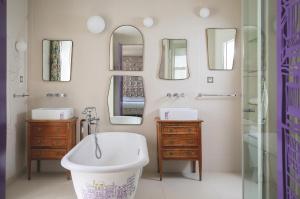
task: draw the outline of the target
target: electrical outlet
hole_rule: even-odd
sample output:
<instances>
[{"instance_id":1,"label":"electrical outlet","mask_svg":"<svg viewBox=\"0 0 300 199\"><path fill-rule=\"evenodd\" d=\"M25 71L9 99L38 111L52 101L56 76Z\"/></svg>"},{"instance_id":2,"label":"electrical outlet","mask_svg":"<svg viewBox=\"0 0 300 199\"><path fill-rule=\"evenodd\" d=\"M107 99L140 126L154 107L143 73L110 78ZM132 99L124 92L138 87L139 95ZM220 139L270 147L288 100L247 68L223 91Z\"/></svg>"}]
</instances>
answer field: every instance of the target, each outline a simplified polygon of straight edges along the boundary
<instances>
[{"instance_id":1,"label":"electrical outlet","mask_svg":"<svg viewBox=\"0 0 300 199\"><path fill-rule=\"evenodd\" d=\"M24 77L21 75L19 78L20 83L23 83L24 81Z\"/></svg>"},{"instance_id":2,"label":"electrical outlet","mask_svg":"<svg viewBox=\"0 0 300 199\"><path fill-rule=\"evenodd\" d=\"M207 77L207 83L214 83L214 77Z\"/></svg>"}]
</instances>

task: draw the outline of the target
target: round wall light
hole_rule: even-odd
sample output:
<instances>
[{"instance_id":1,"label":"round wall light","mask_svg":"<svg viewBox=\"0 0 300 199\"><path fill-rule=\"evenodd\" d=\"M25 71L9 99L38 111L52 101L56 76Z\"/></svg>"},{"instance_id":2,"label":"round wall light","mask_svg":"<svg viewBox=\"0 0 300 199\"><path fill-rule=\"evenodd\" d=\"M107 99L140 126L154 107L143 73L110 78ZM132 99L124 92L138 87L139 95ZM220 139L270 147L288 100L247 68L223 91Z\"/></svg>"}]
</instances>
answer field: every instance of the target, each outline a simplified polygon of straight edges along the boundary
<instances>
[{"instance_id":1,"label":"round wall light","mask_svg":"<svg viewBox=\"0 0 300 199\"><path fill-rule=\"evenodd\" d=\"M210 9L208 8L201 8L199 12L199 16L202 18L208 18L210 15Z\"/></svg>"},{"instance_id":2,"label":"round wall light","mask_svg":"<svg viewBox=\"0 0 300 199\"><path fill-rule=\"evenodd\" d=\"M25 52L27 49L27 43L24 41L18 41L15 43L15 47L18 52Z\"/></svg>"},{"instance_id":3,"label":"round wall light","mask_svg":"<svg viewBox=\"0 0 300 199\"><path fill-rule=\"evenodd\" d=\"M154 24L154 19L151 17L146 17L145 19L144 17L143 23L145 27L149 28L153 26Z\"/></svg>"},{"instance_id":4,"label":"round wall light","mask_svg":"<svg viewBox=\"0 0 300 199\"><path fill-rule=\"evenodd\" d=\"M87 27L89 31L89 32L97 34L98 33L99 33L103 32L106 26L105 20L102 17L98 16L93 16L89 17L89 18L87 22Z\"/></svg>"}]
</instances>

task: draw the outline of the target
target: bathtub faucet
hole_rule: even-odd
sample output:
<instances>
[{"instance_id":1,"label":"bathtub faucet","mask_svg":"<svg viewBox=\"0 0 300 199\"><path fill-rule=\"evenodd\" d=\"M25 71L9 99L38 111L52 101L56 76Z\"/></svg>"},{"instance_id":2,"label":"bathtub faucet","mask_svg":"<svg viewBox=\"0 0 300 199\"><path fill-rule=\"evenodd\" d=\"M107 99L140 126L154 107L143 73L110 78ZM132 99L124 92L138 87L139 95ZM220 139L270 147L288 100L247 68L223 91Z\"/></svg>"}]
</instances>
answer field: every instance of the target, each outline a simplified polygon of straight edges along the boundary
<instances>
[{"instance_id":1,"label":"bathtub faucet","mask_svg":"<svg viewBox=\"0 0 300 199\"><path fill-rule=\"evenodd\" d=\"M89 136L92 132L92 128L90 128L94 125L96 125L97 128L98 122L100 120L98 116L97 117L97 112L96 107L86 107L82 113L84 116L85 114L85 120L82 120L82 122L87 122L88 134Z\"/></svg>"}]
</instances>

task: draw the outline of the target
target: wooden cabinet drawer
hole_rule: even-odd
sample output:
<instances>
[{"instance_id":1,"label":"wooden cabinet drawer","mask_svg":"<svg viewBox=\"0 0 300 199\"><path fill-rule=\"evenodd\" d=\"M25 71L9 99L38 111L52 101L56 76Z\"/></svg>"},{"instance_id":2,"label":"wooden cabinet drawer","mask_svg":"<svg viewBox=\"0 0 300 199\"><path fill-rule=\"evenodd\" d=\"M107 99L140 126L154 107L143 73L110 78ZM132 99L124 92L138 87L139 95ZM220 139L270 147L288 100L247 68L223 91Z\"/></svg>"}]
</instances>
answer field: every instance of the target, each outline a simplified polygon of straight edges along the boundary
<instances>
[{"instance_id":1,"label":"wooden cabinet drawer","mask_svg":"<svg viewBox=\"0 0 300 199\"><path fill-rule=\"evenodd\" d=\"M195 134L199 131L197 127L193 126L166 126L162 128L162 133L165 134L188 134L186 133L191 134Z\"/></svg>"},{"instance_id":2,"label":"wooden cabinet drawer","mask_svg":"<svg viewBox=\"0 0 300 199\"><path fill-rule=\"evenodd\" d=\"M199 156L199 150L193 149L163 149L162 155L163 153L163 158L170 159L178 159L176 158L185 159L197 159Z\"/></svg>"},{"instance_id":3,"label":"wooden cabinet drawer","mask_svg":"<svg viewBox=\"0 0 300 199\"><path fill-rule=\"evenodd\" d=\"M45 136L49 137L53 136L58 137L65 137L67 131L66 126L62 125L61 126L39 125L35 125L31 127L31 133L33 137L38 136Z\"/></svg>"},{"instance_id":4,"label":"wooden cabinet drawer","mask_svg":"<svg viewBox=\"0 0 300 199\"><path fill-rule=\"evenodd\" d=\"M164 134L162 138L162 146L197 146L199 145L199 140L197 134Z\"/></svg>"},{"instance_id":5,"label":"wooden cabinet drawer","mask_svg":"<svg viewBox=\"0 0 300 199\"><path fill-rule=\"evenodd\" d=\"M65 155L67 151L63 149L32 149L31 152L31 158L34 159L60 159Z\"/></svg>"},{"instance_id":6,"label":"wooden cabinet drawer","mask_svg":"<svg viewBox=\"0 0 300 199\"><path fill-rule=\"evenodd\" d=\"M66 148L67 144L67 140L64 138L60 138L44 137L32 137L31 144L32 147L45 147L62 148Z\"/></svg>"}]
</instances>

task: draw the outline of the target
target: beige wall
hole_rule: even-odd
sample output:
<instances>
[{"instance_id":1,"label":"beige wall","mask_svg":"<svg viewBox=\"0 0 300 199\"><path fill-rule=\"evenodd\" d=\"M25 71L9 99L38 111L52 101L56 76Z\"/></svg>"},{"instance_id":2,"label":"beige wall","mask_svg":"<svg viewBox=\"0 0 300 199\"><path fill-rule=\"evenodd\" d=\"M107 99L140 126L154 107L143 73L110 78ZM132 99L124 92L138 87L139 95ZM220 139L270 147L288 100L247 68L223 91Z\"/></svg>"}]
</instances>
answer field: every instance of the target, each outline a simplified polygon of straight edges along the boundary
<instances>
[{"instance_id":1,"label":"beige wall","mask_svg":"<svg viewBox=\"0 0 300 199\"><path fill-rule=\"evenodd\" d=\"M200 2L195 0L128 0L124 1L116 0L91 0L87 1L79 0L30 0L29 12L30 36L29 79L29 86L30 98L29 109L39 107L50 106L75 107L77 116L81 117L81 112L85 106L96 106L101 118L100 131L124 131L135 132L145 135L148 141L148 145L151 161L147 168L153 172L156 168L156 133L154 119L158 114L158 107L175 106L190 106L198 109L200 116L205 122L203 128L203 151L204 171L240 171L241 161L240 98L223 98L195 100L196 95L200 92L211 93L240 93L240 59L237 60L234 70L230 72L215 72L207 70L207 63L205 29L209 27L240 27L240 0L204 0ZM143 126L132 126L110 125L109 116L107 104L107 99L110 77L115 74L140 75L144 77L146 100L145 116ZM109 64L109 41L112 30L121 24L129 24L138 27L144 35L145 43L144 72L112 72L108 70ZM74 41L72 81L68 83L51 83L42 81L42 42L43 38L54 39L70 39ZM182 81L168 81L158 79L161 49L161 42L162 38L184 38L188 40L188 58L191 75L190 79ZM101 34L92 34L87 31L86 24L87 18L93 15L101 15L106 19L107 29ZM197 16L197 10L202 6L212 7L212 16L207 19L202 19ZM190 169L185 162L169 162L166 166L169 171L186 169ZM153 16L156 20L155 26L149 29L142 26L142 17ZM68 98L60 99L50 99L45 97L46 92L63 92L68 94ZM165 97L168 92L186 92L186 98L177 100L170 100ZM206 76L215 76L215 84L206 84ZM51 164L41 165L47 168Z\"/></svg>"},{"instance_id":2,"label":"beige wall","mask_svg":"<svg viewBox=\"0 0 300 199\"><path fill-rule=\"evenodd\" d=\"M27 54L18 52L16 51L15 46L16 41L20 40L27 41L27 0L9 0L7 6L8 19L7 26L7 97L7 137L6 170L6 178L8 182L12 181L18 175L24 171L25 167L25 148L26 138L25 123L27 108L27 98L13 98L13 94L22 94L27 92L27 80L26 76L27 66ZM20 76L24 76L24 82L20 83Z\"/></svg>"}]
</instances>

